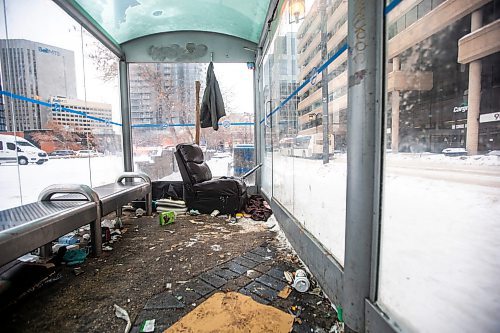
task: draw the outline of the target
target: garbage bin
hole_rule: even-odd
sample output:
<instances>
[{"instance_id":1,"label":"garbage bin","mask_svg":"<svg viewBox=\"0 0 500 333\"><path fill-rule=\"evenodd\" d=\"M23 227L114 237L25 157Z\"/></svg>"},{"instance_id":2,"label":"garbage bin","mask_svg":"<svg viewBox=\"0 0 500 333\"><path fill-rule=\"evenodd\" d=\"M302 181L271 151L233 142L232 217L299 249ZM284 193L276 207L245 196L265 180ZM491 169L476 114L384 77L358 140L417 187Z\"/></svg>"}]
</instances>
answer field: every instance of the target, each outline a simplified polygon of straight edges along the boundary
<instances>
[{"instance_id":1,"label":"garbage bin","mask_svg":"<svg viewBox=\"0 0 500 333\"><path fill-rule=\"evenodd\" d=\"M241 176L247 172L254 167L255 161L255 150L254 145L250 144L238 144L233 147L233 166L234 176Z\"/></svg>"}]
</instances>

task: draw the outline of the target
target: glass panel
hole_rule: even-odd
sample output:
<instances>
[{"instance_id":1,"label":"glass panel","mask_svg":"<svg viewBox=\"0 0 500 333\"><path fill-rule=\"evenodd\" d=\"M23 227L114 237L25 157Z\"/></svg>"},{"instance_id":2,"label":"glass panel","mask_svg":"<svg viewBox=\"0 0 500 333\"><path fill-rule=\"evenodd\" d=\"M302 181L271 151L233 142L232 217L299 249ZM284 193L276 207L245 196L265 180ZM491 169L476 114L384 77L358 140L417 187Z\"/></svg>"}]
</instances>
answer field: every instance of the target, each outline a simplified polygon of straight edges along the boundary
<instances>
[{"instance_id":1,"label":"glass panel","mask_svg":"<svg viewBox=\"0 0 500 333\"><path fill-rule=\"evenodd\" d=\"M272 133L266 143L267 156L272 155L272 163L268 163L268 167L272 167L272 186L274 198L298 220L342 265L344 258L346 172L346 153L347 65L346 39L347 33L347 2L343 1L305 1L305 14L297 18L290 14L287 1L283 5L275 33L263 61L264 84L263 89L266 101L271 100L275 111L272 116ZM317 69L329 60L330 64L321 74ZM268 148L271 143L272 149Z\"/></svg>"},{"instance_id":2,"label":"glass panel","mask_svg":"<svg viewBox=\"0 0 500 333\"><path fill-rule=\"evenodd\" d=\"M0 134L0 184L1 192L0 209L4 209L20 205L22 204L22 193L20 183L18 159L14 133L2 133L11 128L16 129L17 119L14 112L14 99L7 97L3 92L0 96ZM0 10L0 53L0 63L2 76L0 91L7 91L12 86L11 82L14 82L13 73L8 70L8 65L11 61L11 54L5 49L7 38L7 25L5 19L4 7L2 3Z\"/></svg>"},{"instance_id":3,"label":"glass panel","mask_svg":"<svg viewBox=\"0 0 500 333\"><path fill-rule=\"evenodd\" d=\"M81 105L75 105L78 111L82 111L87 113L85 128L87 146L83 147L90 152L86 158L90 158L91 183L94 187L114 182L123 171L122 132L118 67L119 63L118 58L103 46L100 42L83 29L82 38L82 49L85 73L85 102Z\"/></svg>"},{"instance_id":4,"label":"glass panel","mask_svg":"<svg viewBox=\"0 0 500 333\"><path fill-rule=\"evenodd\" d=\"M142 63L129 65L131 115L132 121L135 170L145 172L154 180L182 180L173 154L178 143L194 142L195 132L195 112L196 100L195 81L201 81L200 104L205 90L207 64ZM241 176L255 165L253 101L253 72L247 68L247 64L214 64L214 69L224 101L226 116L219 120L219 128L217 132L210 128L201 128L200 145L205 154L205 158L214 176ZM253 177L248 179L247 184L254 181Z\"/></svg>"},{"instance_id":5,"label":"glass panel","mask_svg":"<svg viewBox=\"0 0 500 333\"><path fill-rule=\"evenodd\" d=\"M298 30L298 53L297 58L299 66L298 77L299 82L311 77L311 82L299 93L298 114L298 131L294 148L295 164L294 191L295 195L294 214L337 260L342 266L344 261L346 189L346 153L345 149L346 137L347 83L347 52L338 51L345 47L347 34L347 1L324 1L318 0L313 2ZM328 60L333 60L323 73L314 77L315 70Z\"/></svg>"},{"instance_id":6,"label":"glass panel","mask_svg":"<svg viewBox=\"0 0 500 333\"><path fill-rule=\"evenodd\" d=\"M118 91L116 66L108 75L105 82L90 59L92 55L103 57L103 47L53 2L46 0L29 3L9 0L5 2L9 36L0 41L0 51L2 55L2 82L6 93L10 92L17 94L7 102L10 107L6 119L7 134L14 139L17 149L19 177L9 171L1 174L2 181L8 182L3 188L10 189L16 187L15 180L19 178L22 203L35 202L42 189L52 184L69 183L86 184L92 186L113 182L122 168L120 128ZM117 59L113 55L107 59L108 64L117 64ZM10 199L2 200L2 206L11 206ZM58 20L47 21L41 13L52 17ZM97 165L92 161L99 156L100 160ZM112 126L111 120L115 120L116 124Z\"/></svg>"},{"instance_id":7,"label":"glass panel","mask_svg":"<svg viewBox=\"0 0 500 333\"><path fill-rule=\"evenodd\" d=\"M269 5L269 0L239 1L233 0L213 1L209 0L185 1L170 0L116 1L107 0L101 1L91 1L75 0L88 15L106 30L119 44L143 36L162 32L181 31L202 31L215 32L235 36L255 42L259 40Z\"/></svg>"},{"instance_id":8,"label":"glass panel","mask_svg":"<svg viewBox=\"0 0 500 333\"><path fill-rule=\"evenodd\" d=\"M425 1L418 5L418 20L412 25L420 29L405 29L388 42L387 60L389 72L386 78L387 94L387 147L383 194L384 202L381 235L378 304L403 331L418 332L498 331L500 256L498 250L500 245L498 217L500 213L500 132L500 102L498 98L499 86L493 78L498 76L500 65L500 52L477 52L486 48L487 39L476 36L472 44L465 45L462 38L483 25L481 18L497 13L494 20L499 20L498 1L491 2L478 9L473 2L460 4L451 2L446 6L430 6L431 1ZM448 25L442 19L445 8L454 21ZM475 316L468 315L472 305Z\"/></svg>"}]
</instances>

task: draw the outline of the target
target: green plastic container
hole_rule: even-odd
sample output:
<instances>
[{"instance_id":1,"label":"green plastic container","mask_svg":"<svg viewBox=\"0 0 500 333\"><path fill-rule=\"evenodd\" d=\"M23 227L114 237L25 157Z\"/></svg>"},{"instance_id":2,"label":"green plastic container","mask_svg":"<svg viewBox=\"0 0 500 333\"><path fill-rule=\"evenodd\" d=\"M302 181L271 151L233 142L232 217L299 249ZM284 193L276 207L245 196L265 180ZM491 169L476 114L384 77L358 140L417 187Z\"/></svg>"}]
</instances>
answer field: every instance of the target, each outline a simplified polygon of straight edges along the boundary
<instances>
[{"instance_id":1,"label":"green plastic container","mask_svg":"<svg viewBox=\"0 0 500 333\"><path fill-rule=\"evenodd\" d=\"M159 224L163 226L164 225L166 225L174 223L176 215L175 216L175 212L171 211L166 211L168 212L161 212L159 215Z\"/></svg>"}]
</instances>

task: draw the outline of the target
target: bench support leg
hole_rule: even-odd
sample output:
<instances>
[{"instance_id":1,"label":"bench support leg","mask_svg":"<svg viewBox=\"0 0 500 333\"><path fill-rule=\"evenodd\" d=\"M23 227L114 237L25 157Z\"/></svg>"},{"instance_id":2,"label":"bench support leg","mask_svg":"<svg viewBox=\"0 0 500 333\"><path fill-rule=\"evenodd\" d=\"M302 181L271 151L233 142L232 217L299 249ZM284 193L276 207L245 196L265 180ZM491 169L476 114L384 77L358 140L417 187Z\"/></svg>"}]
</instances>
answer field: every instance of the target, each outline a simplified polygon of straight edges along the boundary
<instances>
[{"instance_id":1,"label":"bench support leg","mask_svg":"<svg viewBox=\"0 0 500 333\"><path fill-rule=\"evenodd\" d=\"M122 215L122 207L118 208L117 207L116 213L116 217L121 217Z\"/></svg>"},{"instance_id":2,"label":"bench support leg","mask_svg":"<svg viewBox=\"0 0 500 333\"><path fill-rule=\"evenodd\" d=\"M150 191L146 196L146 214L147 216L151 216L152 214L152 194Z\"/></svg>"},{"instance_id":3,"label":"bench support leg","mask_svg":"<svg viewBox=\"0 0 500 333\"><path fill-rule=\"evenodd\" d=\"M92 252L94 256L100 256L102 252L102 239L101 222L100 215L97 219L90 224L91 230Z\"/></svg>"},{"instance_id":4,"label":"bench support leg","mask_svg":"<svg viewBox=\"0 0 500 333\"><path fill-rule=\"evenodd\" d=\"M44 258L50 257L52 254L52 243L48 243L46 244L40 248L40 256Z\"/></svg>"}]
</instances>

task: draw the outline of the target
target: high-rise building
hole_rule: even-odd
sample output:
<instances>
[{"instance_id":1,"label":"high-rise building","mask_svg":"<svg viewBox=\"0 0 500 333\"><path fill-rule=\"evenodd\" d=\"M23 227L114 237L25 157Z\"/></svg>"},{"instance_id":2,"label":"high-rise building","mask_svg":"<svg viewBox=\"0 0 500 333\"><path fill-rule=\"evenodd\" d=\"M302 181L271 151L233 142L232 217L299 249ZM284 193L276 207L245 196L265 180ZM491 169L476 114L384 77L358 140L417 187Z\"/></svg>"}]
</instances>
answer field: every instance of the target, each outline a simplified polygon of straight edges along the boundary
<instances>
[{"instance_id":1,"label":"high-rise building","mask_svg":"<svg viewBox=\"0 0 500 333\"><path fill-rule=\"evenodd\" d=\"M2 132L6 131L5 112L4 103L4 99L2 94L0 94L0 132ZM0 90L2 90L1 79L0 81Z\"/></svg>"},{"instance_id":2,"label":"high-rise building","mask_svg":"<svg viewBox=\"0 0 500 333\"><path fill-rule=\"evenodd\" d=\"M195 81L198 80L204 83L206 65L193 63L181 63L177 64L165 63L152 63L148 64L134 64L129 67L131 120L133 125L140 124L163 124L190 123L194 122L195 94Z\"/></svg>"},{"instance_id":3,"label":"high-rise building","mask_svg":"<svg viewBox=\"0 0 500 333\"><path fill-rule=\"evenodd\" d=\"M2 77L2 87L7 91L14 94L46 102L53 96L64 96L68 98L76 98L76 79L74 53L72 51L33 41L21 39L1 39L0 44L0 57ZM16 98L4 97L4 104L9 111L5 113L6 126L9 131L15 130L19 131L37 129L44 129L49 119L51 108L43 106Z\"/></svg>"},{"instance_id":4,"label":"high-rise building","mask_svg":"<svg viewBox=\"0 0 500 333\"><path fill-rule=\"evenodd\" d=\"M299 28L297 35L297 46L299 71L298 78L299 83L311 77L319 66L332 56L347 42L347 2L340 0L324 2L322 7L322 0L316 0ZM344 52L327 67L328 97L328 122L329 132L333 134L336 149L340 149L345 146L346 140L347 114L347 52ZM316 133L322 133L323 127L322 107L323 103L322 78L321 74L312 79L312 84L299 92L298 115L298 125L299 135L308 135ZM321 49L323 44L326 44L327 54L323 60ZM322 17L327 18L322 23ZM327 29L322 33L321 28Z\"/></svg>"},{"instance_id":5,"label":"high-rise building","mask_svg":"<svg viewBox=\"0 0 500 333\"><path fill-rule=\"evenodd\" d=\"M469 154L500 149L500 51L500 1L479 1L412 0L403 2L387 15L387 44L386 55L388 72L386 87L388 94L387 108L388 144L393 151L421 152L425 151L439 153L445 148L466 148ZM316 0L299 28L297 35L298 64L300 68L298 78L299 82L311 77L318 67L339 50L347 41L347 1L324 1L325 7L320 7L324 0ZM328 66L328 90L329 130L335 137L335 148L341 149L346 140L347 108L347 62L348 52L344 52ZM323 132L321 74L315 80L315 84L299 92L298 117L299 135L307 135ZM322 42L327 44L327 58L321 56ZM321 10L326 10L326 24L321 23ZM326 39L322 41L321 26L326 26Z\"/></svg>"}]
</instances>

